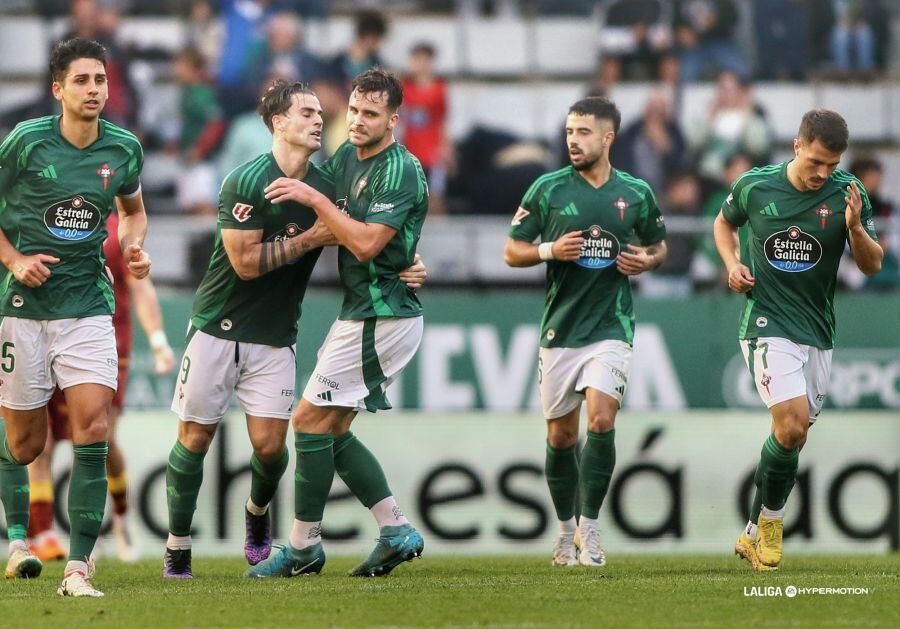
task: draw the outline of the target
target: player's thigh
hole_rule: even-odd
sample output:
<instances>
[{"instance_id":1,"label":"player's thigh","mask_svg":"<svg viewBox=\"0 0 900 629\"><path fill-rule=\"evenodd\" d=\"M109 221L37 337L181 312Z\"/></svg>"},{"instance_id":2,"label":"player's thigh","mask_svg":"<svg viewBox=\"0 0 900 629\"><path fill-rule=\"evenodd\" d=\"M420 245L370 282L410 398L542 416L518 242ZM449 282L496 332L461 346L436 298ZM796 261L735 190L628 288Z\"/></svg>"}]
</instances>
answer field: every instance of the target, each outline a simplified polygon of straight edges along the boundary
<instances>
[{"instance_id":1,"label":"player's thigh","mask_svg":"<svg viewBox=\"0 0 900 629\"><path fill-rule=\"evenodd\" d=\"M183 421L204 424L216 424L223 418L227 410L240 371L239 358L236 354L236 342L212 336L201 331L194 330L190 335L176 378L176 382L171 409Z\"/></svg>"},{"instance_id":2,"label":"player's thigh","mask_svg":"<svg viewBox=\"0 0 900 629\"><path fill-rule=\"evenodd\" d=\"M541 404L544 417L548 422L567 416L580 407L584 397L576 391L576 382L581 363L578 350L571 348L543 348L539 348L538 366L538 379Z\"/></svg>"},{"instance_id":3,"label":"player's thigh","mask_svg":"<svg viewBox=\"0 0 900 629\"><path fill-rule=\"evenodd\" d=\"M44 408L56 389L51 368L51 357L49 349L50 338L47 329L48 322L7 316L0 318L0 405L7 409L30 410Z\"/></svg>"},{"instance_id":4,"label":"player's thigh","mask_svg":"<svg viewBox=\"0 0 900 629\"><path fill-rule=\"evenodd\" d=\"M0 407L0 412L5 429L6 440L12 455L20 464L27 464L32 462L44 449L48 436L48 425L46 407L24 410L4 407Z\"/></svg>"},{"instance_id":5,"label":"player's thigh","mask_svg":"<svg viewBox=\"0 0 900 629\"><path fill-rule=\"evenodd\" d=\"M355 407L331 406L317 405L302 397L293 413L292 424L295 433L320 434L342 434L346 432L357 412Z\"/></svg>"},{"instance_id":6,"label":"player's thigh","mask_svg":"<svg viewBox=\"0 0 900 629\"><path fill-rule=\"evenodd\" d=\"M588 406L589 422L596 416L603 413L608 418L609 398L616 402L612 406L616 411L621 405L627 385L632 357L632 348L628 343L618 340L604 340L591 346L578 374L576 382L576 391L585 392L591 390L602 395L593 397L595 402L591 403L592 397L588 397ZM612 420L616 416L614 410Z\"/></svg>"},{"instance_id":7,"label":"player's thigh","mask_svg":"<svg viewBox=\"0 0 900 629\"><path fill-rule=\"evenodd\" d=\"M260 459L266 462L270 462L278 459L284 450L289 426L289 421L267 417L259 417L248 414L246 418L249 438L254 452Z\"/></svg>"},{"instance_id":8,"label":"player's thigh","mask_svg":"<svg viewBox=\"0 0 900 629\"><path fill-rule=\"evenodd\" d=\"M250 416L261 417L287 422L291 417L293 407L296 370L295 347L279 347L250 343L239 343L237 349L240 365L240 370L234 389L237 398L244 413Z\"/></svg>"},{"instance_id":9,"label":"player's thigh","mask_svg":"<svg viewBox=\"0 0 900 629\"><path fill-rule=\"evenodd\" d=\"M809 357L804 367L804 375L807 385L807 396L809 408L809 422L811 426L817 420L825 401L829 385L832 361L833 350L829 349L810 348Z\"/></svg>"},{"instance_id":10,"label":"player's thigh","mask_svg":"<svg viewBox=\"0 0 900 629\"><path fill-rule=\"evenodd\" d=\"M178 434L178 441L186 448L190 451L195 453L204 454L208 451L217 430L218 423L201 423L193 421L184 421L179 421Z\"/></svg>"},{"instance_id":11,"label":"player's thigh","mask_svg":"<svg viewBox=\"0 0 900 629\"><path fill-rule=\"evenodd\" d=\"M102 315L81 318L63 319L48 322L48 351L51 358L51 368L58 387L64 391L79 385L89 384L102 386L111 390L108 397L104 394L102 404L98 402L96 406L108 407L111 396L117 389L118 375L118 358L111 315ZM90 400L84 400L79 410L79 420L83 417L86 410L91 408L93 404ZM67 394L70 418L74 426L76 410L72 406L72 401Z\"/></svg>"},{"instance_id":12,"label":"player's thigh","mask_svg":"<svg viewBox=\"0 0 900 629\"><path fill-rule=\"evenodd\" d=\"M587 416L588 431L602 433L612 430L615 426L616 417L621 403L620 399L609 394L590 387L585 389L585 393L587 404Z\"/></svg>"},{"instance_id":13,"label":"player's thigh","mask_svg":"<svg viewBox=\"0 0 900 629\"><path fill-rule=\"evenodd\" d=\"M807 398L807 384L803 369L808 359L808 346L799 345L787 339L776 337L761 337L757 339L742 340L740 344L744 358L759 395L769 409L780 403L800 397Z\"/></svg>"},{"instance_id":14,"label":"player's thigh","mask_svg":"<svg viewBox=\"0 0 900 629\"><path fill-rule=\"evenodd\" d=\"M109 409L115 390L109 386L92 383L83 383L68 387L63 390L66 400L71 428L73 444L78 445L98 442L107 440L109 429L108 419Z\"/></svg>"}]
</instances>

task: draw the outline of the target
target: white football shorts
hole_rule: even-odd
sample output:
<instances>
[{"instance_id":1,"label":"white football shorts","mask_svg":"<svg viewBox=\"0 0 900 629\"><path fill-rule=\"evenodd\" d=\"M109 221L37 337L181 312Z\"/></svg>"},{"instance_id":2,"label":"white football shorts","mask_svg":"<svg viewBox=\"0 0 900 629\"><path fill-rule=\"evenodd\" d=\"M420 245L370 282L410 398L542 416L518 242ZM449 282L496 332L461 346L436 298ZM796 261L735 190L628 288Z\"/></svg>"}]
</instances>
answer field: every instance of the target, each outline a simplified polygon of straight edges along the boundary
<instances>
[{"instance_id":1,"label":"white football shorts","mask_svg":"<svg viewBox=\"0 0 900 629\"><path fill-rule=\"evenodd\" d=\"M539 387L544 416L548 420L563 416L578 407L585 399L584 391L589 387L612 397L618 401L620 406L624 395L630 369L632 348L628 343L618 340L605 340L578 348L539 348Z\"/></svg>"}]
</instances>

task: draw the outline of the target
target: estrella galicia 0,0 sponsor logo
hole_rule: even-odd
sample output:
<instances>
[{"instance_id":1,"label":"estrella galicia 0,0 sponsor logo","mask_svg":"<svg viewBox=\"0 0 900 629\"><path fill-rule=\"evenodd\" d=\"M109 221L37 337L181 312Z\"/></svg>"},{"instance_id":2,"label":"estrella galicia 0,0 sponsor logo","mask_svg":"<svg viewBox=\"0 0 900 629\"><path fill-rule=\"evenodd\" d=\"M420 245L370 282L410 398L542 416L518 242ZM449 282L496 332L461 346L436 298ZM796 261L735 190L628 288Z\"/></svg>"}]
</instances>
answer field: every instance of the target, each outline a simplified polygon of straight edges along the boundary
<instances>
[{"instance_id":1,"label":"estrella galicia 0,0 sponsor logo","mask_svg":"<svg viewBox=\"0 0 900 629\"><path fill-rule=\"evenodd\" d=\"M576 263L583 267L594 269L605 268L613 264L620 251L620 245L615 235L594 224L589 228L583 231L584 242L582 246L581 254Z\"/></svg>"},{"instance_id":2,"label":"estrella galicia 0,0 sponsor logo","mask_svg":"<svg viewBox=\"0 0 900 629\"><path fill-rule=\"evenodd\" d=\"M99 208L79 195L53 204L44 211L44 219L45 225L52 234L58 238L73 241L82 240L90 236L97 228L101 221L101 214Z\"/></svg>"},{"instance_id":3,"label":"estrella galicia 0,0 sponsor logo","mask_svg":"<svg viewBox=\"0 0 900 629\"><path fill-rule=\"evenodd\" d=\"M791 226L786 230L774 233L767 238L764 244L764 250L766 258L770 265L779 270L789 272L802 272L810 269L818 263L822 256L822 246L816 238L795 226Z\"/></svg>"}]
</instances>

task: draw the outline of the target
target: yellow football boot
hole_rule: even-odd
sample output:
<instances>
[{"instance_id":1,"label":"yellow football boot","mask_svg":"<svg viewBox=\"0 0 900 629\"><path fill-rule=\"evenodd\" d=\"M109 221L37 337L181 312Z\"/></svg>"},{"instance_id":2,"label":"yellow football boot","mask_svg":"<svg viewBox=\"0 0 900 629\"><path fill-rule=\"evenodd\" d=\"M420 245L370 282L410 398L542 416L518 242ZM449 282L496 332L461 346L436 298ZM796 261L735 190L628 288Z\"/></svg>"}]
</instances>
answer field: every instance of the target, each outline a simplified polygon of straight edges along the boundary
<instances>
[{"instance_id":1,"label":"yellow football boot","mask_svg":"<svg viewBox=\"0 0 900 629\"><path fill-rule=\"evenodd\" d=\"M756 540L751 539L745 531L743 531L735 544L734 550L735 554L747 561L754 571L766 571L771 569L760 561L756 551Z\"/></svg>"},{"instance_id":2,"label":"yellow football boot","mask_svg":"<svg viewBox=\"0 0 900 629\"><path fill-rule=\"evenodd\" d=\"M783 518L770 518L760 515L758 522L758 529L756 547L756 553L761 564L773 569L777 569L781 562L783 550Z\"/></svg>"}]
</instances>

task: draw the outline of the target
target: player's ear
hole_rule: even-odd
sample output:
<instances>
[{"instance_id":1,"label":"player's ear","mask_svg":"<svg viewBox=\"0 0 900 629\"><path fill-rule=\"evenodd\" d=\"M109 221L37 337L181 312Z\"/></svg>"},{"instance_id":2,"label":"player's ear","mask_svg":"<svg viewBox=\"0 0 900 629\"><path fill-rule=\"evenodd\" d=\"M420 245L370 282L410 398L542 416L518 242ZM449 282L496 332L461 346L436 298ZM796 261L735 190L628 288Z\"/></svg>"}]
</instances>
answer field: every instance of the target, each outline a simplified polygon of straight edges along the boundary
<instances>
[{"instance_id":1,"label":"player's ear","mask_svg":"<svg viewBox=\"0 0 900 629\"><path fill-rule=\"evenodd\" d=\"M796 157L799 153L799 151L802 145L800 138L795 138L793 143L793 147L795 155Z\"/></svg>"},{"instance_id":2,"label":"player's ear","mask_svg":"<svg viewBox=\"0 0 900 629\"><path fill-rule=\"evenodd\" d=\"M51 85L51 91L54 98L58 101L62 101L62 96L61 92L62 90L62 86L58 81L54 81Z\"/></svg>"},{"instance_id":3,"label":"player's ear","mask_svg":"<svg viewBox=\"0 0 900 629\"><path fill-rule=\"evenodd\" d=\"M396 111L391 114L389 120L389 124L388 126L389 130L393 130L399 121L399 115L397 111Z\"/></svg>"}]
</instances>

